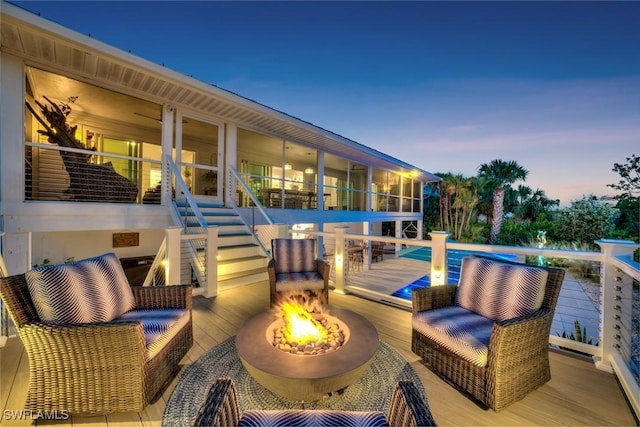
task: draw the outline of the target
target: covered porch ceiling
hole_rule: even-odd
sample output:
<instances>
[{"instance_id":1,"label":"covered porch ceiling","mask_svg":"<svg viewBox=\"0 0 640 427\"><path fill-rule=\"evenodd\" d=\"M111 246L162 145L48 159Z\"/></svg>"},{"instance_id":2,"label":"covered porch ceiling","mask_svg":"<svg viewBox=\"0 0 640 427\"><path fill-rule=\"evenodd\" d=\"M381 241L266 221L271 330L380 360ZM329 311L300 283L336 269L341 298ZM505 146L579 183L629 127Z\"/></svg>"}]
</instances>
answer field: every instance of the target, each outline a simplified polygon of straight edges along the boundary
<instances>
[{"instance_id":1,"label":"covered porch ceiling","mask_svg":"<svg viewBox=\"0 0 640 427\"><path fill-rule=\"evenodd\" d=\"M59 72L79 80L96 84L108 89L137 96L143 99L159 103L167 103L235 123L241 127L312 147L382 169L389 170L428 182L440 180L436 175L349 139L210 84L202 82L80 34L9 4L3 2L0 50L24 59L25 63L45 70Z\"/></svg>"}]
</instances>

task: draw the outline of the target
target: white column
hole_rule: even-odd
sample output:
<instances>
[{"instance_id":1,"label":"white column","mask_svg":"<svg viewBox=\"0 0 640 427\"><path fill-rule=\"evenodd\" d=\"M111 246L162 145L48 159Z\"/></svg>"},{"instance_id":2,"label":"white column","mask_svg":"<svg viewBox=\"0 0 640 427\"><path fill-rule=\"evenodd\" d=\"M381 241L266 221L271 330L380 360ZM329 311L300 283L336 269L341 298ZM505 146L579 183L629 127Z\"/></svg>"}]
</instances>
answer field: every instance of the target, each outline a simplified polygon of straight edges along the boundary
<instances>
[{"instance_id":1,"label":"white column","mask_svg":"<svg viewBox=\"0 0 640 427\"><path fill-rule=\"evenodd\" d=\"M230 200L235 200L236 188L236 184L235 179L231 179L231 175L230 171L231 167L237 168L237 149L238 145L237 134L237 127L235 123L227 123L226 128L226 137L225 160L225 168L223 169L221 164L218 165L219 169L219 174L224 174L224 177L219 177L219 186L222 178L225 187L224 192L225 197L224 202L226 206L231 206Z\"/></svg>"},{"instance_id":2,"label":"white column","mask_svg":"<svg viewBox=\"0 0 640 427\"><path fill-rule=\"evenodd\" d=\"M363 259L363 265L365 270L371 270L371 248L372 250L371 240L365 240L366 250L366 259ZM363 222L363 235L370 236L372 228L371 227L371 222Z\"/></svg>"},{"instance_id":3,"label":"white column","mask_svg":"<svg viewBox=\"0 0 640 427\"><path fill-rule=\"evenodd\" d=\"M624 285L619 277L623 276L612 263L612 258L623 255L632 256L634 251L639 245L631 241L602 239L594 241L600 246L603 257L600 276L601 284L601 332L598 349L601 353L600 357L594 356L596 367L601 370L612 372L611 363L612 354L617 353L618 341L615 337L622 332L616 329L616 316L631 312L631 286L628 287L629 298L615 298L618 292L616 287L620 287L620 292L625 292Z\"/></svg>"},{"instance_id":4,"label":"white column","mask_svg":"<svg viewBox=\"0 0 640 427\"><path fill-rule=\"evenodd\" d=\"M317 194L317 209L322 212L325 208L324 203L324 179L325 155L324 151L317 151L317 169L318 173Z\"/></svg>"},{"instance_id":5,"label":"white column","mask_svg":"<svg viewBox=\"0 0 640 427\"><path fill-rule=\"evenodd\" d=\"M273 224L274 228L274 238L290 238L289 230L287 224Z\"/></svg>"},{"instance_id":6,"label":"white column","mask_svg":"<svg viewBox=\"0 0 640 427\"><path fill-rule=\"evenodd\" d=\"M214 226L210 225L207 229L206 260L206 286L205 295L207 298L217 296L218 292L217 270L218 264L217 256L218 248L218 226Z\"/></svg>"},{"instance_id":7,"label":"white column","mask_svg":"<svg viewBox=\"0 0 640 427\"><path fill-rule=\"evenodd\" d=\"M162 132L161 143L163 156L162 180L161 185L162 190L161 195L161 203L164 205L170 203L172 195L172 185L171 172L164 159L164 155L172 158L173 141L174 109L173 105L165 104L162 110L162 122L161 126Z\"/></svg>"},{"instance_id":8,"label":"white column","mask_svg":"<svg viewBox=\"0 0 640 427\"><path fill-rule=\"evenodd\" d=\"M182 227L176 226L165 228L166 245L165 264L165 281L166 285L175 285L181 283L181 276L180 272L181 262L181 235Z\"/></svg>"},{"instance_id":9,"label":"white column","mask_svg":"<svg viewBox=\"0 0 640 427\"><path fill-rule=\"evenodd\" d=\"M448 266L446 242L450 233L442 231L434 231L429 233L433 242L432 246L431 269L431 274L430 278L431 286L439 286L448 284Z\"/></svg>"},{"instance_id":10,"label":"white column","mask_svg":"<svg viewBox=\"0 0 640 427\"><path fill-rule=\"evenodd\" d=\"M346 294L345 287L345 255L344 251L345 247L345 234L349 227L345 226L337 226L335 229L335 240L334 263L335 274L334 283L334 291L340 294Z\"/></svg>"},{"instance_id":11,"label":"white column","mask_svg":"<svg viewBox=\"0 0 640 427\"><path fill-rule=\"evenodd\" d=\"M23 61L6 53L0 53L0 101L0 144L2 151L0 158L0 168L2 187L2 201L5 206L10 202L21 203L24 197L24 129L25 93L24 88L25 74ZM12 272L12 262L5 252L5 258L8 267Z\"/></svg>"},{"instance_id":12,"label":"white column","mask_svg":"<svg viewBox=\"0 0 640 427\"><path fill-rule=\"evenodd\" d=\"M372 193L373 183L373 167L369 166L367 168L367 201L366 210L369 212L373 211L373 197Z\"/></svg>"}]
</instances>

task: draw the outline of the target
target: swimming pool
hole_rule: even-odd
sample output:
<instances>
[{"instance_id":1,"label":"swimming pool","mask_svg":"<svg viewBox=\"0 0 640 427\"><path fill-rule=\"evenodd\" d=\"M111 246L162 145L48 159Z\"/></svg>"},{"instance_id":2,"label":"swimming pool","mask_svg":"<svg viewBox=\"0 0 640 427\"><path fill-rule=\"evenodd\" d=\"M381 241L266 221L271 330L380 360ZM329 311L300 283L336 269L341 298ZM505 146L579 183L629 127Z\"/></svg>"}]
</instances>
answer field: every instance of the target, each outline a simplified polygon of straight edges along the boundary
<instances>
[{"instance_id":1,"label":"swimming pool","mask_svg":"<svg viewBox=\"0 0 640 427\"><path fill-rule=\"evenodd\" d=\"M462 259L473 254L486 255L490 255L494 257L512 261L516 260L516 254L496 253L490 253L478 251L454 250L448 250L448 284L457 284L460 276L460 268ZM404 299L411 300L411 290L430 286L430 276L426 275L407 285L393 292L390 296L398 297ZM431 262L432 248L428 247L417 247L400 250L397 254L398 257L403 257L417 260Z\"/></svg>"}]
</instances>

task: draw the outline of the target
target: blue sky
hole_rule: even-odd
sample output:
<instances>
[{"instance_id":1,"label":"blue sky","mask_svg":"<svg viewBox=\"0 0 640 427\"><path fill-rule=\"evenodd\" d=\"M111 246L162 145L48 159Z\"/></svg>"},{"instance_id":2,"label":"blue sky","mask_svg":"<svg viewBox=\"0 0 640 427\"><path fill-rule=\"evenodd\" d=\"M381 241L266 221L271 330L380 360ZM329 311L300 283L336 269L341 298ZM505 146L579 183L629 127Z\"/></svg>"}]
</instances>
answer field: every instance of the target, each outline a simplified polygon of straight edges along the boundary
<instances>
[{"instance_id":1,"label":"blue sky","mask_svg":"<svg viewBox=\"0 0 640 427\"><path fill-rule=\"evenodd\" d=\"M515 160L530 172L524 185L544 190L548 197L561 199L563 206L585 194L614 194L605 184L619 181L612 168L640 149L640 2L168 2L60 2L15 1L15 3L50 20L151 61L231 91L374 148L432 172L450 172L473 176L480 165L494 159Z\"/></svg>"}]
</instances>

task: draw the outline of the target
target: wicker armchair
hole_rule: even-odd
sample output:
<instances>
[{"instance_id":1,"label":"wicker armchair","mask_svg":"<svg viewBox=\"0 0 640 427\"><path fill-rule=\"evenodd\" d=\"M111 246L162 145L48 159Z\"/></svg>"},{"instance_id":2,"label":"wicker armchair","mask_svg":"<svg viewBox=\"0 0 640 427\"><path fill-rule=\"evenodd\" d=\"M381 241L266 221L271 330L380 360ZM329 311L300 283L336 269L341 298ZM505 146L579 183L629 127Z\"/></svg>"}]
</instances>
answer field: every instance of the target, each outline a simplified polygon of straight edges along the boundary
<instances>
[{"instance_id":1,"label":"wicker armchair","mask_svg":"<svg viewBox=\"0 0 640 427\"><path fill-rule=\"evenodd\" d=\"M64 410L73 415L94 415L128 411L140 411L155 397L174 375L182 358L193 344L191 315L192 300L191 286L132 287L135 309L188 309L188 323L177 331L165 345L150 356L141 322L124 320L108 322L73 324L52 324L41 321L29 291L25 274L7 277L0 278L0 297L8 309L23 344L29 360L29 389L24 409L36 411Z\"/></svg>"},{"instance_id":2,"label":"wicker armchair","mask_svg":"<svg viewBox=\"0 0 640 427\"><path fill-rule=\"evenodd\" d=\"M278 302L281 294L287 294L293 292L305 291L312 294L318 298L321 304L328 304L329 279L331 266L328 262L316 257L315 253L316 239L285 239L272 239L272 258L268 264L268 271L270 286L270 300L272 308Z\"/></svg>"},{"instance_id":3,"label":"wicker armchair","mask_svg":"<svg viewBox=\"0 0 640 427\"><path fill-rule=\"evenodd\" d=\"M238 405L235 385L230 378L222 378L215 381L208 393L207 398L198 413L194 426L200 427L211 426L265 425L292 426L317 425L337 425L341 426L358 425L386 425L400 427L436 426L428 405L420 396L412 381L400 381L397 385L387 414L380 412L368 412L325 410L249 410L241 414Z\"/></svg>"},{"instance_id":4,"label":"wicker armchair","mask_svg":"<svg viewBox=\"0 0 640 427\"><path fill-rule=\"evenodd\" d=\"M489 320L487 334L488 341L485 365L480 366L461 355L454 345L444 345L442 340L425 334L421 327L419 318L425 313L433 314L457 306L459 286L439 286L417 289L412 292L412 351L422 357L428 366L436 373L461 390L470 394L486 406L497 411L522 398L551 379L548 355L550 329L556 304L564 276L564 270L556 268L542 268L505 261L499 261L482 257L471 257L484 259L489 262L504 266L509 265L546 270L548 275L539 296L542 300L541 307L518 317L496 321ZM463 323L462 319L450 316L442 321L454 326ZM492 276L488 283L494 283L496 276ZM461 275L464 275L464 259ZM482 292L486 295L486 287Z\"/></svg>"}]
</instances>

